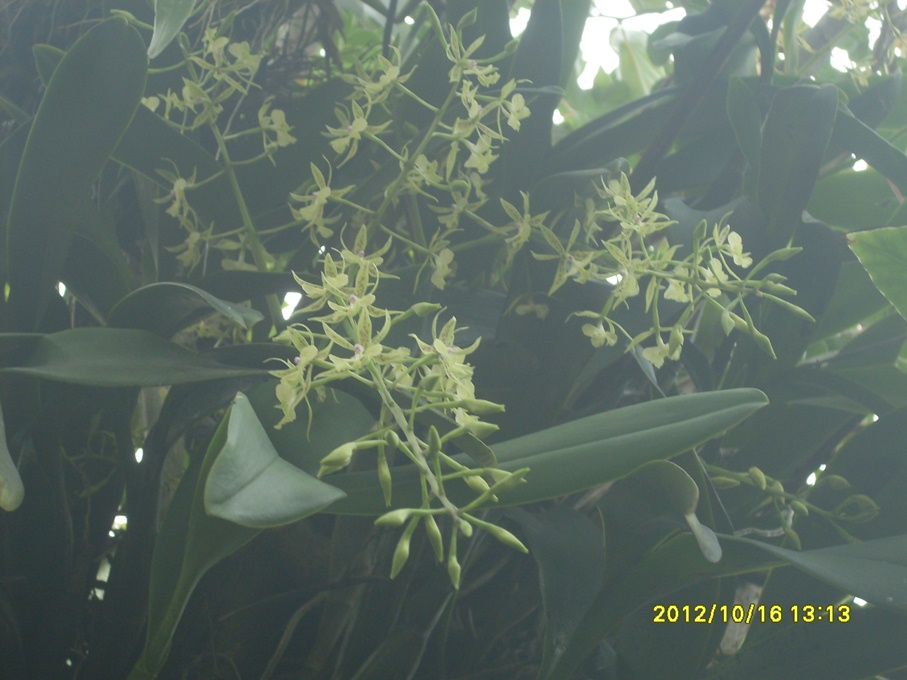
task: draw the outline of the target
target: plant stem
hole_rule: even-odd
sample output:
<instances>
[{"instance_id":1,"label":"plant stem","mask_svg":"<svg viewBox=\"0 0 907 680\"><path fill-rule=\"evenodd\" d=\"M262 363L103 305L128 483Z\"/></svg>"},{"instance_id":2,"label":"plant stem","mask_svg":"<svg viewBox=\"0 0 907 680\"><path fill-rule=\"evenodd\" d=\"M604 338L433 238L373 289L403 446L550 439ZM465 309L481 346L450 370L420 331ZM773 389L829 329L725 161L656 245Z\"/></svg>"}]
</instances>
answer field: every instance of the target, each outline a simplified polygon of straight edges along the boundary
<instances>
[{"instance_id":1,"label":"plant stem","mask_svg":"<svg viewBox=\"0 0 907 680\"><path fill-rule=\"evenodd\" d=\"M262 245L250 214L235 172L234 166L230 158L226 142L220 130L214 122L210 126L215 138L219 151L223 159L224 169L230 183L240 213L247 242L257 268L261 273L269 270L267 253ZM268 294L266 300L272 323L277 327L282 319L282 315L279 302L275 294Z\"/></svg>"}]
</instances>

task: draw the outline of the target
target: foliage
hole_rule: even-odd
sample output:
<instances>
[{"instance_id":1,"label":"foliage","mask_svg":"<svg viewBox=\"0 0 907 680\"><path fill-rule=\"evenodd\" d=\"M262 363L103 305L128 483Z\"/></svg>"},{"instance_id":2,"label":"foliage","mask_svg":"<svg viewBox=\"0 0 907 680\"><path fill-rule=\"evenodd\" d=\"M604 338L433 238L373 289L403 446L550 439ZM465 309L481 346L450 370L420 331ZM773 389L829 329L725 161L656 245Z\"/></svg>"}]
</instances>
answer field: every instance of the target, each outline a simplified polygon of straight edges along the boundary
<instances>
[{"instance_id":1,"label":"foliage","mask_svg":"<svg viewBox=\"0 0 907 680\"><path fill-rule=\"evenodd\" d=\"M686 16L646 36L619 28L611 38L621 65L587 93L576 86L574 68L590 1L535 0L523 35L512 38L507 1L262 3L124 0L86 5L75 36L14 2L1 11L30 20L57 45L1 43L15 57L0 78L6 123L0 153L0 206L6 235L0 325L0 478L2 671L7 677L616 678L808 677L857 678L904 672L907 655L886 633L903 631L907 611L903 432L907 392L901 356L907 330L903 285L907 159L901 150L907 100L899 79L901 10L869 1L838 4L812 29L802 23L803 3L684 2ZM827 56L840 45L856 62L850 74L831 69ZM638 13L666 11L667 2L633 2ZM870 18L883 26L873 46L864 27ZM551 116L559 106L567 123L556 131Z\"/></svg>"}]
</instances>

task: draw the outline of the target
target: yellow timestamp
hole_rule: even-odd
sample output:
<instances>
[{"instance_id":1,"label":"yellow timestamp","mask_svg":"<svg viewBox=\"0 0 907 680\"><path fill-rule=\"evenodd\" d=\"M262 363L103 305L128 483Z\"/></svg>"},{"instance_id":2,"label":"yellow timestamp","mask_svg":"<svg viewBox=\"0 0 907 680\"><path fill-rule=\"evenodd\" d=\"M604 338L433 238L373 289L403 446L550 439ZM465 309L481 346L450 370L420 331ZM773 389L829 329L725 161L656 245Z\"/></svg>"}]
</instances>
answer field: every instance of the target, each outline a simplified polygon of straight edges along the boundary
<instances>
[{"instance_id":1,"label":"yellow timestamp","mask_svg":"<svg viewBox=\"0 0 907 680\"><path fill-rule=\"evenodd\" d=\"M710 604L695 604L673 605L657 604L653 606L653 623L749 624L754 623L812 623L816 622L839 623L848 623L851 619L851 608L850 604L796 605L736 604L731 605L714 603Z\"/></svg>"}]
</instances>

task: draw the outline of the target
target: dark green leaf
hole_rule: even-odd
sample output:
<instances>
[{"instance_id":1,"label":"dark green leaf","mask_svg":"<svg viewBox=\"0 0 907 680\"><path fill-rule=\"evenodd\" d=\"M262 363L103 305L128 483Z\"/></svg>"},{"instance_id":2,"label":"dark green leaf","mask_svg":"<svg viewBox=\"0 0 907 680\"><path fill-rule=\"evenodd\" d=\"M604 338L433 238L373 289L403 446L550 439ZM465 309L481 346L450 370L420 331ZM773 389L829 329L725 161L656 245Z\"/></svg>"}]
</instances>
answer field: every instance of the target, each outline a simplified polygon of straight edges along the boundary
<instances>
[{"instance_id":1,"label":"dark green leaf","mask_svg":"<svg viewBox=\"0 0 907 680\"><path fill-rule=\"evenodd\" d=\"M824 314L819 318L815 333L815 339L820 340L855 326L886 307L888 303L872 282L865 269L859 262L850 261L842 263L835 289Z\"/></svg>"},{"instance_id":2,"label":"dark green leaf","mask_svg":"<svg viewBox=\"0 0 907 680\"><path fill-rule=\"evenodd\" d=\"M226 443L229 417L225 417L214 436L204 457L197 456L183 475L160 530L152 557L146 645L130 676L130 680L144 680L157 677L169 655L172 638L189 598L201 578L211 567L243 546L258 534L259 530L241 526L207 514L204 507L204 485L214 461Z\"/></svg>"},{"instance_id":3,"label":"dark green leaf","mask_svg":"<svg viewBox=\"0 0 907 680\"><path fill-rule=\"evenodd\" d=\"M2 410L0 410L0 509L7 511L16 510L22 502L24 497L24 488L16 466L8 449Z\"/></svg>"},{"instance_id":4,"label":"dark green leaf","mask_svg":"<svg viewBox=\"0 0 907 680\"><path fill-rule=\"evenodd\" d=\"M519 523L523 530L532 556L538 564L540 589L547 620L545 629L546 643L542 664L543 670L553 666L599 588L604 572L604 559L605 549L603 529L586 515L564 507L554 507L543 513L531 513L519 508L512 509L506 513Z\"/></svg>"},{"instance_id":5,"label":"dark green leaf","mask_svg":"<svg viewBox=\"0 0 907 680\"><path fill-rule=\"evenodd\" d=\"M766 404L765 396L756 389L739 389L667 398L632 406L585 418L495 445L494 450L501 469L513 471L526 467L531 469L525 485L500 494L501 505L522 504L584 490L624 476L646 462L675 456L723 432L751 415ZM329 511L341 514L378 514L386 509L376 476L372 471L337 476L331 483L347 492L348 497L330 507ZM394 507L418 507L420 497L418 477L414 469L408 466L394 471ZM452 486L448 492L453 498L470 498L464 484L462 490Z\"/></svg>"},{"instance_id":6,"label":"dark green leaf","mask_svg":"<svg viewBox=\"0 0 907 680\"><path fill-rule=\"evenodd\" d=\"M780 90L774 97L765 125L759 166L758 203L769 220L767 235L770 249L785 247L789 242L807 205L831 136L838 106L838 94L833 86L798 85Z\"/></svg>"},{"instance_id":7,"label":"dark green leaf","mask_svg":"<svg viewBox=\"0 0 907 680\"><path fill-rule=\"evenodd\" d=\"M258 312L245 306L234 305L210 294L199 288L185 284L165 282L142 287L124 298L110 313L108 323L115 327L140 329L155 333L167 338L214 311L243 328L249 328L264 317Z\"/></svg>"},{"instance_id":8,"label":"dark green leaf","mask_svg":"<svg viewBox=\"0 0 907 680\"><path fill-rule=\"evenodd\" d=\"M9 269L10 303L17 326L22 329L37 329L58 280L73 234L70 216L88 198L92 184L133 117L143 92L147 68L143 41L137 32L120 19L111 19L95 26L77 41L55 70L32 126L18 175L9 215L7 256Z\"/></svg>"},{"instance_id":9,"label":"dark green leaf","mask_svg":"<svg viewBox=\"0 0 907 680\"><path fill-rule=\"evenodd\" d=\"M727 105L728 116L739 147L750 168L753 177L758 176L760 159L760 151L762 144L762 116L759 99L745 81L739 78L732 78L728 84Z\"/></svg>"},{"instance_id":10,"label":"dark green leaf","mask_svg":"<svg viewBox=\"0 0 907 680\"><path fill-rule=\"evenodd\" d=\"M767 678L820 678L824 680L860 680L882 676L889 677L892 671L907 667L907 646L891 643L907 637L907 618L899 614L877 609L860 609L852 605L850 612L850 620L845 623L836 618L834 623L823 621L788 626L781 630L774 623L758 624L769 633L759 644L751 645L747 642L738 654L713 668L707 676L708 680L763 680ZM783 613L788 619L792 614L788 608ZM805 603L802 599L797 604L800 611ZM756 630L750 630L750 638Z\"/></svg>"},{"instance_id":11,"label":"dark green leaf","mask_svg":"<svg viewBox=\"0 0 907 680\"><path fill-rule=\"evenodd\" d=\"M226 365L201 356L146 331L127 329L95 328L80 328L43 336L32 343L29 350L2 368L3 372L22 374L54 381L103 387L126 386L153 386L177 384L230 377L264 375L265 371ZM3 335L17 342L18 335Z\"/></svg>"},{"instance_id":12,"label":"dark green leaf","mask_svg":"<svg viewBox=\"0 0 907 680\"><path fill-rule=\"evenodd\" d=\"M907 534L809 551L796 551L741 537L721 536L721 541L735 541L758 548L827 583L878 606L907 613Z\"/></svg>"},{"instance_id":13,"label":"dark green leaf","mask_svg":"<svg viewBox=\"0 0 907 680\"><path fill-rule=\"evenodd\" d=\"M708 562L703 558L692 535L684 532L670 537L648 552L639 563L611 579L593 601L566 647L559 661L543 680L557 680L570 677L602 638L606 635L626 617L644 604L658 602L669 605L670 601L661 599L689 585L719 576L747 573L783 564L783 560L760 555L760 551L749 546L731 545L725 549L722 560L716 564Z\"/></svg>"},{"instance_id":14,"label":"dark green leaf","mask_svg":"<svg viewBox=\"0 0 907 680\"><path fill-rule=\"evenodd\" d=\"M319 511L339 499L345 497L344 493L299 469L279 456L245 395L239 393L230 412L226 442L211 467L204 486L205 511L209 514L246 527L261 529L287 524Z\"/></svg>"},{"instance_id":15,"label":"dark green leaf","mask_svg":"<svg viewBox=\"0 0 907 680\"><path fill-rule=\"evenodd\" d=\"M841 107L835 124L834 141L859 158L863 159L871 166L890 180L903 193L907 192L907 156L867 125L857 118L845 107Z\"/></svg>"},{"instance_id":16,"label":"dark green leaf","mask_svg":"<svg viewBox=\"0 0 907 680\"><path fill-rule=\"evenodd\" d=\"M853 233L849 235L850 246L876 286L894 306L903 317L907 318L907 289L904 285L904 273L907 268L907 227L889 227L865 232Z\"/></svg>"},{"instance_id":17,"label":"dark green leaf","mask_svg":"<svg viewBox=\"0 0 907 680\"><path fill-rule=\"evenodd\" d=\"M155 0L155 8L154 29L151 41L148 47L148 59L153 59L162 53L165 49L179 33L183 26L190 16L195 5L195 0Z\"/></svg>"}]
</instances>

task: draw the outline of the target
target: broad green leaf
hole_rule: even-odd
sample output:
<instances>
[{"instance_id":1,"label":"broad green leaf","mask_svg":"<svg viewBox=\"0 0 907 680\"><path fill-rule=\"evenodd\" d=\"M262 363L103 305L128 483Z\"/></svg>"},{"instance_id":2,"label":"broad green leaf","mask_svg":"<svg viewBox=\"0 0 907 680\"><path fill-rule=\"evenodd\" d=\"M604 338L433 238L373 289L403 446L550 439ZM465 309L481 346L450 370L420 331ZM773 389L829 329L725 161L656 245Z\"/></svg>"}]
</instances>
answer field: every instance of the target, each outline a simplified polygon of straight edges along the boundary
<instances>
[{"instance_id":1,"label":"broad green leaf","mask_svg":"<svg viewBox=\"0 0 907 680\"><path fill-rule=\"evenodd\" d=\"M214 311L243 328L248 328L263 318L261 313L248 307L232 304L214 296L197 287L180 283L165 282L145 286L131 293L111 310L108 320L110 326L146 330L168 338L177 332Z\"/></svg>"},{"instance_id":2,"label":"broad green leaf","mask_svg":"<svg viewBox=\"0 0 907 680\"><path fill-rule=\"evenodd\" d=\"M741 537L721 535L723 541L734 541L757 548L825 582L875 605L907 614L907 534L816 550L796 551Z\"/></svg>"},{"instance_id":3,"label":"broad green leaf","mask_svg":"<svg viewBox=\"0 0 907 680\"><path fill-rule=\"evenodd\" d=\"M907 192L907 156L897 148L856 117L847 108L842 106L835 122L834 140L858 158L865 160L869 165L889 179L902 192Z\"/></svg>"},{"instance_id":4,"label":"broad green leaf","mask_svg":"<svg viewBox=\"0 0 907 680\"><path fill-rule=\"evenodd\" d=\"M606 585L592 604L556 667L546 676L547 680L568 677L603 637L626 616L643 604L656 602L669 603L661 599L686 586L714 577L750 573L789 564L815 577L876 604L904 612L907 608L907 535L880 540L817 550L799 552L744 538L721 535L725 549L722 560L714 565L702 559L692 535L684 533L670 538L652 550L633 568Z\"/></svg>"},{"instance_id":5,"label":"broad green leaf","mask_svg":"<svg viewBox=\"0 0 907 680\"><path fill-rule=\"evenodd\" d=\"M618 74L621 81L627 83L634 99L648 95L656 83L665 76L664 69L653 65L649 59L647 52L647 44L648 34L642 31L628 31L620 25L611 32L610 39L610 46L619 56Z\"/></svg>"},{"instance_id":6,"label":"broad green leaf","mask_svg":"<svg viewBox=\"0 0 907 680\"><path fill-rule=\"evenodd\" d=\"M721 559L721 547L712 529L700 523L695 513L699 500L699 487L689 474L678 465L668 460L657 460L645 464L633 472L633 477L643 480L656 489L662 502L666 502L674 511L682 515L693 533L704 557L709 561L715 563Z\"/></svg>"},{"instance_id":7,"label":"broad green leaf","mask_svg":"<svg viewBox=\"0 0 907 680\"><path fill-rule=\"evenodd\" d=\"M573 677L573 673L604 637L626 617L643 605L653 603L670 604L668 596L683 588L711 578L755 572L784 564L783 560L766 556L750 546L735 544L728 546L720 562L712 564L703 558L693 536L685 532L670 537L651 550L635 565L611 579L596 596L565 648L558 662L543 679L554 680Z\"/></svg>"},{"instance_id":8,"label":"broad green leaf","mask_svg":"<svg viewBox=\"0 0 907 680\"><path fill-rule=\"evenodd\" d=\"M233 366L217 362L203 355L199 355L146 331L127 329L97 328L80 328L42 336L36 339L30 335L29 349L10 360L0 371L31 376L61 382L103 387L168 385L231 377L265 375L266 371ZM3 334L0 339L8 338L13 343L20 342L18 334Z\"/></svg>"},{"instance_id":9,"label":"broad green leaf","mask_svg":"<svg viewBox=\"0 0 907 680\"><path fill-rule=\"evenodd\" d=\"M16 466L10 454L7 444L2 410L0 410L0 510L11 511L16 510L22 503L24 496L24 488Z\"/></svg>"},{"instance_id":10,"label":"broad green leaf","mask_svg":"<svg viewBox=\"0 0 907 680\"><path fill-rule=\"evenodd\" d=\"M179 33L185 23L191 15L195 5L195 0L155 0L155 9L154 28L152 38L148 48L148 58L153 59L162 53L165 49Z\"/></svg>"},{"instance_id":11,"label":"broad green leaf","mask_svg":"<svg viewBox=\"0 0 907 680\"><path fill-rule=\"evenodd\" d=\"M605 166L619 158L632 156L646 148L668 120L676 105L676 90L667 89L655 93L641 100L633 101L600 117L570 134L553 147L546 161L546 171L549 175Z\"/></svg>"},{"instance_id":12,"label":"broad green leaf","mask_svg":"<svg viewBox=\"0 0 907 680\"><path fill-rule=\"evenodd\" d=\"M121 19L111 19L95 26L77 41L55 70L31 128L17 178L8 219L7 250L10 291L9 301L18 327L26 331L38 328L60 274L73 234L70 216L89 196L92 184L133 117L143 92L147 68L143 41L137 32Z\"/></svg>"},{"instance_id":13,"label":"broad green leaf","mask_svg":"<svg viewBox=\"0 0 907 680\"><path fill-rule=\"evenodd\" d=\"M367 434L375 424L375 417L365 408L361 402L346 392L329 389L325 401L311 400L311 419L308 410L304 405L299 407L296 420L283 426L279 430L274 427L282 416L275 395L276 379L270 379L248 391L249 400L268 437L281 457L313 477L319 469L321 459L339 446ZM371 453L363 453L367 458Z\"/></svg>"},{"instance_id":14,"label":"broad green leaf","mask_svg":"<svg viewBox=\"0 0 907 680\"><path fill-rule=\"evenodd\" d=\"M561 2L563 34L563 49L561 74L559 83L564 89L572 83L580 49L581 41L590 12L593 0L571 0L567 2Z\"/></svg>"},{"instance_id":15,"label":"broad green leaf","mask_svg":"<svg viewBox=\"0 0 907 680\"><path fill-rule=\"evenodd\" d=\"M534 97L527 95L527 103L532 113L529 118L523 120L519 131L507 130L508 144L503 145L498 163L502 178L501 196L515 204L520 200L519 191L528 191L539 177L543 167L542 161L551 145L552 116L560 98L558 94L542 94ZM527 27L521 36L510 76L520 82L527 78L535 88L559 87L563 60L563 26L560 0L538 0L534 3Z\"/></svg>"},{"instance_id":16,"label":"broad green leaf","mask_svg":"<svg viewBox=\"0 0 907 680\"><path fill-rule=\"evenodd\" d=\"M907 282L904 275L907 270L907 227L889 227L870 231L848 234L850 246L878 289L894 306L903 317L907 318Z\"/></svg>"},{"instance_id":17,"label":"broad green leaf","mask_svg":"<svg viewBox=\"0 0 907 680\"><path fill-rule=\"evenodd\" d=\"M727 460L728 467L742 472L755 465L771 476L785 480L819 454L823 446L855 417L852 413L833 408L772 403L769 407L763 410L734 430L722 442L722 446L735 450L737 455Z\"/></svg>"},{"instance_id":18,"label":"broad green leaf","mask_svg":"<svg viewBox=\"0 0 907 680\"><path fill-rule=\"evenodd\" d=\"M848 261L842 263L833 294L823 315L817 321L815 332L816 341L824 339L853 327L877 313L888 306L888 302L873 284L865 268L857 261Z\"/></svg>"},{"instance_id":19,"label":"broad green leaf","mask_svg":"<svg viewBox=\"0 0 907 680\"><path fill-rule=\"evenodd\" d=\"M93 311L96 317L103 320L111 308L125 296L132 288L133 273L117 240L116 225L93 204L87 200L70 216L76 231L60 273L60 279L84 306Z\"/></svg>"},{"instance_id":20,"label":"broad green leaf","mask_svg":"<svg viewBox=\"0 0 907 680\"><path fill-rule=\"evenodd\" d=\"M764 394L755 389L737 389L667 398L631 406L584 418L495 445L494 449L500 469L513 471L526 467L531 468L526 483L515 489L500 494L501 505L514 505L552 498L579 491L625 476L646 462L675 456L724 432L762 408L767 402ZM329 512L341 514L379 514L387 510L374 472L358 472L336 476L331 482L349 496L329 507ZM394 471L394 507L418 507L420 496L418 475L411 466ZM460 488L451 486L448 492L456 501L471 498L464 485Z\"/></svg>"},{"instance_id":21,"label":"broad green leaf","mask_svg":"<svg viewBox=\"0 0 907 680\"><path fill-rule=\"evenodd\" d=\"M812 216L839 230L854 231L873 229L891 224L900 224L891 221L901 207L897 196L889 180L875 169L868 168L862 171L845 170L823 178L818 181L813 192L807 209Z\"/></svg>"},{"instance_id":22,"label":"broad green leaf","mask_svg":"<svg viewBox=\"0 0 907 680\"><path fill-rule=\"evenodd\" d=\"M172 172L175 168L184 178L194 174L200 186L192 191L192 205L202 219L217 226L239 224L241 219L232 189L219 161L188 136L181 134L159 116L144 106L139 106L131 123L111 155L113 159L132 169L166 191L171 188L158 171L164 169ZM275 166L272 172L260 165L237 167L236 172L246 192L250 211L264 198L268 208L273 207L277 194L283 197L295 187L300 167L308 168L307 156L297 153L289 158L298 158L299 162L288 169L286 164L288 149L280 149L274 159L281 161L279 172ZM46 82L65 53L49 45L39 45L34 49L40 76ZM287 121L296 129L309 130L309 126L302 127L296 119ZM324 100L322 106L332 105L331 97L313 97L308 99ZM300 114L311 118L310 105ZM290 110L290 118L299 115L295 108ZM303 135L299 143L312 142Z\"/></svg>"},{"instance_id":23,"label":"broad green leaf","mask_svg":"<svg viewBox=\"0 0 907 680\"><path fill-rule=\"evenodd\" d=\"M728 84L727 105L727 113L738 145L749 167L750 174L754 177L758 176L760 159L760 150L762 143L762 134L761 130L762 118L759 100L754 91L741 78L732 78Z\"/></svg>"},{"instance_id":24,"label":"broad green leaf","mask_svg":"<svg viewBox=\"0 0 907 680\"><path fill-rule=\"evenodd\" d=\"M769 221L767 233L770 250L783 247L788 244L801 220L801 214L806 207L831 137L838 106L836 89L832 86L797 85L778 91L773 100L764 127L760 160L757 195L759 204Z\"/></svg>"},{"instance_id":25,"label":"broad green leaf","mask_svg":"<svg viewBox=\"0 0 907 680\"><path fill-rule=\"evenodd\" d=\"M564 507L553 507L542 513L531 513L517 507L507 512L523 529L531 555L538 565L540 589L546 616L545 634L546 644L541 665L543 669L552 667L599 589L604 572L605 546L603 528L583 513Z\"/></svg>"},{"instance_id":26,"label":"broad green leaf","mask_svg":"<svg viewBox=\"0 0 907 680\"><path fill-rule=\"evenodd\" d=\"M826 367L835 370L850 368L885 366L894 366L898 359L907 336L907 322L903 317L892 313L865 328L838 351L837 355L830 359Z\"/></svg>"},{"instance_id":27,"label":"broad green leaf","mask_svg":"<svg viewBox=\"0 0 907 680\"><path fill-rule=\"evenodd\" d=\"M764 638L753 644L749 642L756 630L752 628L742 649L736 655L713 667L707 675L708 680L763 680L767 678L820 678L824 680L862 680L866 678L892 677L891 672L907 667L907 646L895 642L907 638L907 618L899 614L879 609L861 609L852 605L849 621L821 622L792 624L780 630L778 624L768 623L755 626L768 629ZM792 614L788 608L782 613L788 621ZM807 603L799 600L798 607ZM816 605L831 604L817 601Z\"/></svg>"},{"instance_id":28,"label":"broad green leaf","mask_svg":"<svg viewBox=\"0 0 907 680\"><path fill-rule=\"evenodd\" d=\"M214 565L237 550L255 537L260 531L242 526L206 514L203 496L205 481L216 458L226 443L229 415L222 421L212 440L204 457L195 457L180 482L161 527L152 556L146 644L141 656L129 677L130 680L144 680L155 678L163 667L169 654L172 638L189 598L202 576Z\"/></svg>"},{"instance_id":29,"label":"broad green leaf","mask_svg":"<svg viewBox=\"0 0 907 680\"><path fill-rule=\"evenodd\" d=\"M696 137L666 157L659 165L657 183L659 193L680 192L686 189L710 186L726 173L728 165L737 150L734 138L730 130L722 129L709 134Z\"/></svg>"},{"instance_id":30,"label":"broad green leaf","mask_svg":"<svg viewBox=\"0 0 907 680\"><path fill-rule=\"evenodd\" d=\"M38 44L33 47L37 71L42 83L46 86L52 77L55 70L59 63L65 55L65 51L49 44Z\"/></svg>"},{"instance_id":31,"label":"broad green leaf","mask_svg":"<svg viewBox=\"0 0 907 680\"><path fill-rule=\"evenodd\" d=\"M287 524L319 511L346 494L299 469L279 456L247 398L241 393L236 396L230 415L226 443L212 465L204 486L205 509L209 514L247 527L261 529Z\"/></svg>"}]
</instances>

